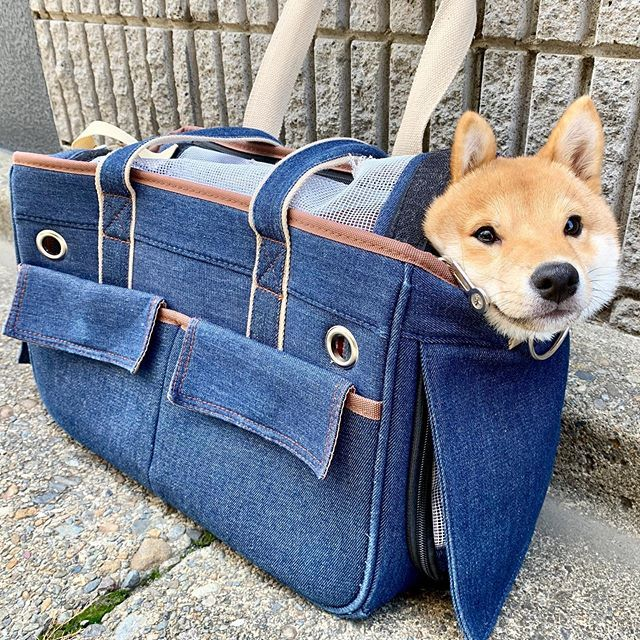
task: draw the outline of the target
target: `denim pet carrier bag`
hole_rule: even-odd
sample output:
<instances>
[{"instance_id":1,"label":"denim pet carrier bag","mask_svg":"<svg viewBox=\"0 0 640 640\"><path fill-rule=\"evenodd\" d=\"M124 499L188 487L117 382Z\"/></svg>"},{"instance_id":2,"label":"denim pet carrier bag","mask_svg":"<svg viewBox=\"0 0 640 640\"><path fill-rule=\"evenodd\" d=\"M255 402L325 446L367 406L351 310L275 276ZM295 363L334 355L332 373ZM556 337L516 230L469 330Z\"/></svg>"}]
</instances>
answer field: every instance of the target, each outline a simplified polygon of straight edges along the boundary
<instances>
[{"instance_id":1,"label":"denim pet carrier bag","mask_svg":"<svg viewBox=\"0 0 640 640\"><path fill-rule=\"evenodd\" d=\"M475 29L474 1L442 1L417 72L393 156L354 139L328 139L291 151L277 141L285 108L324 2L288 1L251 93L244 127L193 130L115 148L78 148L51 156L16 153L10 179L19 270L16 293L4 333L27 343L20 359L31 362L42 398L53 418L73 437L219 537L231 547L323 609L344 617L362 618L417 581L450 589L458 620L467 639L488 638L525 554L549 483L558 437L568 358L567 342L545 361L534 358L525 344L511 350L468 301L475 294L446 264L424 249L419 223L430 202L447 186L448 152L420 154L424 125L463 59ZM90 147L85 136L76 146Z\"/></svg>"}]
</instances>

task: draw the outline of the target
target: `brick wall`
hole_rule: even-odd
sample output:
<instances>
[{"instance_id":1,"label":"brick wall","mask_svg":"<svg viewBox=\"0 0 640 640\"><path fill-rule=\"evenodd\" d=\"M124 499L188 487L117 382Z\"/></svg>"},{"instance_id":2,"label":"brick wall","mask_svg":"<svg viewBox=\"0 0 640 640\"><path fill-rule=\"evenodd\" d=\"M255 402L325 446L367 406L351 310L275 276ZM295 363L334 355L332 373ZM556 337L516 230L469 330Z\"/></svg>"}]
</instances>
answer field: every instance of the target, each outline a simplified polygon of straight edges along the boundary
<instances>
[{"instance_id":1,"label":"brick wall","mask_svg":"<svg viewBox=\"0 0 640 640\"><path fill-rule=\"evenodd\" d=\"M572 99L589 91L603 115L607 139L604 190L618 217L624 241L623 278L620 299L612 306L610 321L618 327L640 334L640 133L638 125L640 102L640 0L480 0L478 33L465 64L431 121L425 140L426 148L449 146L455 120L467 107L481 111L494 126L503 152L516 154L538 150L556 119ZM187 124L214 125L239 124L251 85L283 0L30 0L49 93L61 142L67 143L91 120L103 118L141 137ZM293 145L332 135L351 135L386 147L392 144L415 68L437 0L327 0L318 34L296 86L285 125L286 143Z\"/></svg>"}]
</instances>

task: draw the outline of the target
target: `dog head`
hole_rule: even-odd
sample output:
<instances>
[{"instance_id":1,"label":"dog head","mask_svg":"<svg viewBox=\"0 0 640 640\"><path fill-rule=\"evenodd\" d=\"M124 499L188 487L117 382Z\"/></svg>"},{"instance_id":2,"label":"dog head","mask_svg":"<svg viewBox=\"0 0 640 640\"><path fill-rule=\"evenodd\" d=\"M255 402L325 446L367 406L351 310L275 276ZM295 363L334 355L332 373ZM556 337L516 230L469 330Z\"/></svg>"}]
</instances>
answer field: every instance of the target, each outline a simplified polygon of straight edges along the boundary
<instances>
[{"instance_id":1,"label":"dog head","mask_svg":"<svg viewBox=\"0 0 640 640\"><path fill-rule=\"evenodd\" d=\"M600 118L590 98L585 96L574 102L566 111L537 155L510 159L496 157L496 142L491 126L479 115L470 111L464 114L457 125L451 156L451 184L429 209L424 222L424 233L441 255L454 260L461 266L475 286L482 288L491 300L486 317L497 331L517 342L530 338L547 339L576 321L594 315L613 298L618 278L619 240L614 216L601 194L600 176L603 156L604 138Z\"/></svg>"}]
</instances>

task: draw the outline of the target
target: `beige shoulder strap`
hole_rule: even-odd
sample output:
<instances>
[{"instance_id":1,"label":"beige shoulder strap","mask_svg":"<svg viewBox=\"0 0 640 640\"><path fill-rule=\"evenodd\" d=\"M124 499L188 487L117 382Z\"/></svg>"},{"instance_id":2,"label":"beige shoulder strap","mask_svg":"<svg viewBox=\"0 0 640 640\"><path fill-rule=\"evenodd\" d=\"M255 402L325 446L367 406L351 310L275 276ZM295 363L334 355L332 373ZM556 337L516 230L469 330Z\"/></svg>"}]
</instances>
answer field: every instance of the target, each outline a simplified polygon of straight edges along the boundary
<instances>
[{"instance_id":1,"label":"beige shoulder strap","mask_svg":"<svg viewBox=\"0 0 640 640\"><path fill-rule=\"evenodd\" d=\"M441 0L426 42L414 79L403 118L398 131L393 151L394 155L416 154L421 152L423 134L432 112L440 101L461 65L472 41L476 22L476 0ZM277 137L280 132L291 94L316 28L324 0L288 0L271 38L250 95L244 119L244 125L261 129Z\"/></svg>"},{"instance_id":2,"label":"beige shoulder strap","mask_svg":"<svg viewBox=\"0 0 640 640\"><path fill-rule=\"evenodd\" d=\"M325 0L288 0L285 5L269 42L249 97L242 125L263 130L277 138L280 134L285 115L296 80L301 70L307 52L316 30Z\"/></svg>"},{"instance_id":3,"label":"beige shoulder strap","mask_svg":"<svg viewBox=\"0 0 640 640\"><path fill-rule=\"evenodd\" d=\"M393 155L421 154L423 135L430 117L460 68L473 39L476 22L476 0L442 0L434 19L417 68L393 150Z\"/></svg>"},{"instance_id":4,"label":"beige shoulder strap","mask_svg":"<svg viewBox=\"0 0 640 640\"><path fill-rule=\"evenodd\" d=\"M103 121L92 121L71 143L71 149L83 149L88 150L95 149L97 145L96 137L103 137L112 139L120 143L124 146L134 144L138 142L136 138L116 126ZM162 159L168 159L172 157L178 145L172 145L159 152L155 152L145 149L140 155L145 158Z\"/></svg>"}]
</instances>

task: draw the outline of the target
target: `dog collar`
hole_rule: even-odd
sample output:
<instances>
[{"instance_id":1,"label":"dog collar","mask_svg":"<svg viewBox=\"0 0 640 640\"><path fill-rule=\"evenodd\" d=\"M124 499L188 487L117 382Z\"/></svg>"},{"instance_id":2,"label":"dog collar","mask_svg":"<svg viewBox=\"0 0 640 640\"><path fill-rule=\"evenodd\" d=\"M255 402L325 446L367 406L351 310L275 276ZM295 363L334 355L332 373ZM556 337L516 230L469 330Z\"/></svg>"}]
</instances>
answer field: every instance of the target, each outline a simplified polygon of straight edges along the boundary
<instances>
[{"instance_id":1,"label":"dog collar","mask_svg":"<svg viewBox=\"0 0 640 640\"><path fill-rule=\"evenodd\" d=\"M475 286L460 265L455 261L447 257L443 256L438 259L448 265L456 281L467 297L470 305L476 312L484 314L490 305L491 301L487 293L481 288ZM569 326L564 331L558 334L551 345L548 350L542 353L537 352L535 346L535 339L531 337L527 339L530 354L535 360L542 361L552 357L558 350L571 331ZM518 344L510 341L508 346L512 348Z\"/></svg>"}]
</instances>

